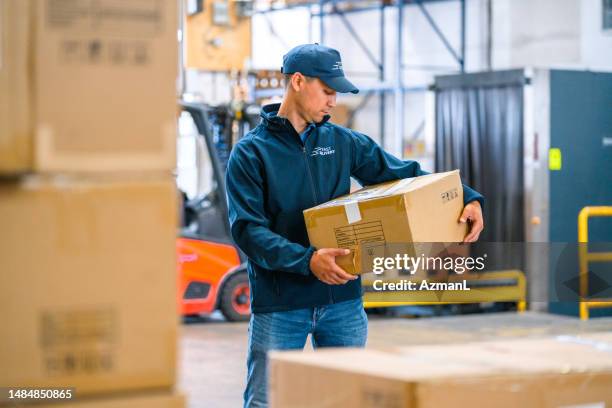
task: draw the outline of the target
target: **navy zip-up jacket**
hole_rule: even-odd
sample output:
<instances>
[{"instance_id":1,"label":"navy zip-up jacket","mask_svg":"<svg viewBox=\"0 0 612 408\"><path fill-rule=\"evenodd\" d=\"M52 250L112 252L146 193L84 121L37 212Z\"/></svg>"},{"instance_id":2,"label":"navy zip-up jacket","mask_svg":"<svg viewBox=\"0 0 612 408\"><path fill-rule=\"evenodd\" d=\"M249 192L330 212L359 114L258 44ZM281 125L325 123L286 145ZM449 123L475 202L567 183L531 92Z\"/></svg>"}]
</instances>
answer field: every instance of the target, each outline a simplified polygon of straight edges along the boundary
<instances>
[{"instance_id":1,"label":"navy zip-up jacket","mask_svg":"<svg viewBox=\"0 0 612 408\"><path fill-rule=\"evenodd\" d=\"M251 291L251 308L253 313L282 311L313 307L354 299L362 295L360 278L341 285L329 285L318 280L310 270L310 260L315 250L309 243L302 211L350 192L350 176L366 186L392 180L425 175L416 161L403 161L387 153L367 136L324 120L316 124L310 124L300 137L288 120L277 116L279 104L265 106L262 111L262 122L237 143L230 156L226 177L231 234L236 244L248 257L248 272ZM464 203L484 199L481 195L464 185Z\"/></svg>"}]
</instances>

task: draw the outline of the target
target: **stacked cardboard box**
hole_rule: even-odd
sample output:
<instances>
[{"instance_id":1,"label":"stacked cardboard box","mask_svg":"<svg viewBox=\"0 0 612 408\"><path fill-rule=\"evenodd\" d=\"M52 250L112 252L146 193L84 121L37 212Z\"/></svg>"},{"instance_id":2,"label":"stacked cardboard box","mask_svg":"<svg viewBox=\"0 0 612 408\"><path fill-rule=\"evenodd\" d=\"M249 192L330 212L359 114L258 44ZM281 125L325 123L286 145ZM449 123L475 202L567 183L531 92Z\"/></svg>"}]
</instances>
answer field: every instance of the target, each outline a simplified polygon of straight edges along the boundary
<instances>
[{"instance_id":1,"label":"stacked cardboard box","mask_svg":"<svg viewBox=\"0 0 612 408\"><path fill-rule=\"evenodd\" d=\"M0 384L10 387L73 388L76 400L66 403L68 408L124 406L181 407L183 399L174 393L178 321L176 287L175 241L177 228L177 195L172 171L175 165L177 34L177 1L151 1L123 2L105 0L90 2L31 0L0 0L0 226L0 308L5 315L0 330Z\"/></svg>"},{"instance_id":2,"label":"stacked cardboard box","mask_svg":"<svg viewBox=\"0 0 612 408\"><path fill-rule=\"evenodd\" d=\"M175 161L175 116L177 53L177 27L176 1L155 1L121 2L107 0L91 2L32 0L1 0L0 5L0 155L0 173L47 172L155 171L172 169Z\"/></svg>"},{"instance_id":3,"label":"stacked cardboard box","mask_svg":"<svg viewBox=\"0 0 612 408\"><path fill-rule=\"evenodd\" d=\"M184 396L178 395L170 395L162 393L150 393L146 395L135 395L111 397L103 399L94 399L82 401L76 401L69 403L55 403L47 405L36 405L37 408L181 408L185 407L185 400Z\"/></svg>"},{"instance_id":4,"label":"stacked cardboard box","mask_svg":"<svg viewBox=\"0 0 612 408\"><path fill-rule=\"evenodd\" d=\"M455 345L401 347L386 350L356 349L341 349L310 352L278 352L271 357L270 396L271 407L394 407L416 408L475 407L479 406L507 408L514 407L602 407L612 405L612 333L592 335L566 336L544 339L487 342Z\"/></svg>"}]
</instances>

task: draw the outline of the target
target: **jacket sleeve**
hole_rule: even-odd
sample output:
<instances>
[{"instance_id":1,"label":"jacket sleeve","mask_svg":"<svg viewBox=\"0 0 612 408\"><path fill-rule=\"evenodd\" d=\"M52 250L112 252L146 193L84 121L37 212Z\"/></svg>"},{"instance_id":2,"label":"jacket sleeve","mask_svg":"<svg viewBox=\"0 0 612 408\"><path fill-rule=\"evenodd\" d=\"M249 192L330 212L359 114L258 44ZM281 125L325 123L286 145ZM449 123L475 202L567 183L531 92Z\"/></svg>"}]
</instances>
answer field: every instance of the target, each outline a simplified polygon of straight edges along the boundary
<instances>
[{"instance_id":1,"label":"jacket sleeve","mask_svg":"<svg viewBox=\"0 0 612 408\"><path fill-rule=\"evenodd\" d=\"M310 273L310 260L315 250L314 247L306 247L290 241L278 234L270 230L271 222L265 211L264 204L264 184L262 174L263 170L257 156L241 143L234 148L229 160L226 179L229 221L232 238L239 248L254 262L265 269L306 275Z\"/></svg>"},{"instance_id":2,"label":"jacket sleeve","mask_svg":"<svg viewBox=\"0 0 612 408\"><path fill-rule=\"evenodd\" d=\"M418 162L410 160L401 160L385 151L369 137L360 133L353 131L351 140L352 144L352 160L351 175L357 179L357 181L363 185L370 185L398 179L409 178L430 174L430 173L422 170ZM464 205L473 201L479 201L482 207L484 204L484 197L479 193L464 184L463 186L464 200Z\"/></svg>"}]
</instances>

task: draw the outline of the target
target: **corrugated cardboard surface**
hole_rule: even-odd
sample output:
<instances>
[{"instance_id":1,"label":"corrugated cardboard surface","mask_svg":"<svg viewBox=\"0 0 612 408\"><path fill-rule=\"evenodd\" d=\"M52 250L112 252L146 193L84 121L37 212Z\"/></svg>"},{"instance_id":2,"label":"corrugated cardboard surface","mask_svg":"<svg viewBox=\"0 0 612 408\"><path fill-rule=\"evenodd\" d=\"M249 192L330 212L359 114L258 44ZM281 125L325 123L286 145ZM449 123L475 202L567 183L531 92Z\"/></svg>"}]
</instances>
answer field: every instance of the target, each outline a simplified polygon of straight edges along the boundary
<instances>
[{"instance_id":1,"label":"corrugated cardboard surface","mask_svg":"<svg viewBox=\"0 0 612 408\"><path fill-rule=\"evenodd\" d=\"M52 172L83 172L147 170L169 170L175 167L177 40L176 34L177 20L176 1L119 2L111 0L91 2L64 2L40 0L1 0L2 16L12 22L3 27L3 41L11 45L1 52L15 58L3 60L1 83L0 114L20 118L9 125L0 127L0 172L11 173L27 171Z\"/></svg>"},{"instance_id":2,"label":"corrugated cardboard surface","mask_svg":"<svg viewBox=\"0 0 612 408\"><path fill-rule=\"evenodd\" d=\"M148 394L144 395L138 395L119 397L112 397L101 399L97 399L79 400L56 404L42 405L36 405L36 407L47 408L181 408L185 407L185 396L176 394Z\"/></svg>"},{"instance_id":3,"label":"corrugated cardboard surface","mask_svg":"<svg viewBox=\"0 0 612 408\"><path fill-rule=\"evenodd\" d=\"M0 330L0 383L4 386L75 387L79 396L120 390L171 387L175 379L176 350L178 323L176 296L176 278L175 243L177 224L177 197L173 178L161 177L130 181L98 179L28 177L17 183L0 183L0 308L4 315Z\"/></svg>"},{"instance_id":4,"label":"corrugated cardboard surface","mask_svg":"<svg viewBox=\"0 0 612 408\"><path fill-rule=\"evenodd\" d=\"M330 116L330 122L343 126L349 126L349 120L352 110L352 108L348 105L340 103L335 106L331 111Z\"/></svg>"},{"instance_id":5,"label":"corrugated cardboard surface","mask_svg":"<svg viewBox=\"0 0 612 408\"><path fill-rule=\"evenodd\" d=\"M18 173L28 170L31 164L32 156L32 132L31 93L33 84L29 80L28 49L24 44L30 43L32 35L28 18L30 6L30 1L0 0L0 173Z\"/></svg>"},{"instance_id":6,"label":"corrugated cardboard surface","mask_svg":"<svg viewBox=\"0 0 612 408\"><path fill-rule=\"evenodd\" d=\"M463 193L458 170L408 179L399 180L368 187L318 206L304 211L305 222L311 244L317 248L350 248L352 254L337 258L337 264L350 273L362 273L371 271L372 258L400 254L414 254L415 249L411 243L446 243L461 242L466 234L466 225L458 223L463 207Z\"/></svg>"},{"instance_id":7,"label":"corrugated cardboard surface","mask_svg":"<svg viewBox=\"0 0 612 408\"><path fill-rule=\"evenodd\" d=\"M473 406L502 407L556 407L580 404L612 403L612 333L597 336L560 336L548 339L474 343L460 345L420 346L381 350L336 349L304 353L291 352L275 353L271 358L270 394L272 407L328 407L343 406L366 407L406 407L415 408Z\"/></svg>"}]
</instances>

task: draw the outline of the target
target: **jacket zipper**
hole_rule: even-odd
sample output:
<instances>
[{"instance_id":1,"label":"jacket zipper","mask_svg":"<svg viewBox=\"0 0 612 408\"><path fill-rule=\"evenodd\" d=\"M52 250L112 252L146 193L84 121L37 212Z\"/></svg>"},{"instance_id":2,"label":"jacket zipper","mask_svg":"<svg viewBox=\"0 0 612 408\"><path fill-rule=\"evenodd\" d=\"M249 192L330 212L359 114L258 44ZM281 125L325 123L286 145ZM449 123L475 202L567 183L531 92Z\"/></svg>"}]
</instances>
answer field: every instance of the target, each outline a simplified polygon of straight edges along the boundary
<instances>
[{"instance_id":1,"label":"jacket zipper","mask_svg":"<svg viewBox=\"0 0 612 408\"><path fill-rule=\"evenodd\" d=\"M318 201L316 193L315 186L311 170L308 162L308 158L305 145L303 145L302 148L303 153L307 171L311 185L313 196L315 201L314 206L318 205ZM332 291L332 289L330 285L328 285L328 290L330 301L333 305L334 301Z\"/></svg>"},{"instance_id":2,"label":"jacket zipper","mask_svg":"<svg viewBox=\"0 0 612 408\"><path fill-rule=\"evenodd\" d=\"M306 149L306 147L302 145L302 149L306 166L310 182L314 200L314 206L318 205L318 201L316 193L314 181L312 175L308 161Z\"/></svg>"}]
</instances>

